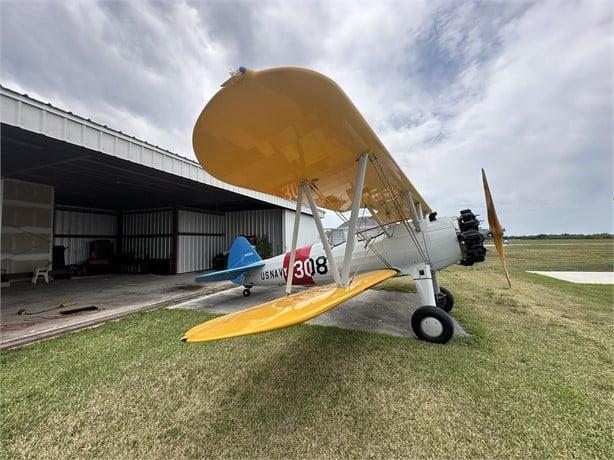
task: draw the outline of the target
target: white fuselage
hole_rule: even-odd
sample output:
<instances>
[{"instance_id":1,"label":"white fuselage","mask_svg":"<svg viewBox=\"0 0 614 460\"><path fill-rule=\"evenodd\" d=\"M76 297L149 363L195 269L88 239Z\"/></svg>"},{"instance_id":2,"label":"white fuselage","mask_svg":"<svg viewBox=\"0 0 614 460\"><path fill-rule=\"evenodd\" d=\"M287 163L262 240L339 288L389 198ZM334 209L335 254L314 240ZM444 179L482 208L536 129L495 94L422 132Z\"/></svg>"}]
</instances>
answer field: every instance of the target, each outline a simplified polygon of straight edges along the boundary
<instances>
[{"instance_id":1,"label":"white fuselage","mask_svg":"<svg viewBox=\"0 0 614 460\"><path fill-rule=\"evenodd\" d=\"M362 272L385 268L392 268L398 270L400 274L409 274L410 267L425 261L421 253L425 254L432 270L440 270L450 265L458 263L463 257L457 234L457 218L439 218L432 222L425 220L421 222L421 232L413 232L416 238L412 238L404 223L396 224L388 228L389 237L384 233L366 241L358 239L351 259L350 272L351 276ZM297 249L293 275L293 285L327 284L334 281L330 265L321 242L313 245ZM246 274L243 284L247 286L258 285L278 285L286 283L290 256L290 252L265 260L265 265ZM332 254L339 270L343 266L346 243L332 247Z\"/></svg>"}]
</instances>

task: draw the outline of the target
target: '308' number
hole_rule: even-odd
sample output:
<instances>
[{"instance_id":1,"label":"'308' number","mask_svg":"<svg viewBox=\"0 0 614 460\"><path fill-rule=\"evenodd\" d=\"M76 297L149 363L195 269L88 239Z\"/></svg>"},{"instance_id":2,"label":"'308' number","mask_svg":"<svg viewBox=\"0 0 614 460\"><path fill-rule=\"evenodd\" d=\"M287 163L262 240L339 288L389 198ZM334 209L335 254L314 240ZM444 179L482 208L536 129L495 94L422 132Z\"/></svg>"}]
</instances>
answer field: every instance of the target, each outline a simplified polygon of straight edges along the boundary
<instances>
[{"instance_id":1,"label":"'308' number","mask_svg":"<svg viewBox=\"0 0 614 460\"><path fill-rule=\"evenodd\" d=\"M294 272L294 276L298 278L302 278L306 275L312 277L315 273L322 275L328 273L327 260L325 256L318 256L315 260L310 257L306 259L296 261L294 265L295 269Z\"/></svg>"}]
</instances>

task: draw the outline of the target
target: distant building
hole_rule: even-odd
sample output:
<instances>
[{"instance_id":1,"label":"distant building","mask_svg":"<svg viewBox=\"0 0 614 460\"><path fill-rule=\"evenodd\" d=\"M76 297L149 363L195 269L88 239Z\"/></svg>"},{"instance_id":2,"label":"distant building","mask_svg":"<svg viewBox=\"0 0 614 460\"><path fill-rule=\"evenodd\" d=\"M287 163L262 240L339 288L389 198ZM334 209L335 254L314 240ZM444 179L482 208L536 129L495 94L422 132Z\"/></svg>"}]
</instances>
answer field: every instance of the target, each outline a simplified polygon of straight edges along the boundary
<instances>
[{"instance_id":1,"label":"distant building","mask_svg":"<svg viewBox=\"0 0 614 460\"><path fill-rule=\"evenodd\" d=\"M366 216L364 217L359 217L357 221L357 231L372 229L362 234L364 237L369 238L379 235L382 231L377 222L371 218ZM347 239L348 231L348 223L344 222L336 228L326 230L331 245L334 246L344 243Z\"/></svg>"}]
</instances>

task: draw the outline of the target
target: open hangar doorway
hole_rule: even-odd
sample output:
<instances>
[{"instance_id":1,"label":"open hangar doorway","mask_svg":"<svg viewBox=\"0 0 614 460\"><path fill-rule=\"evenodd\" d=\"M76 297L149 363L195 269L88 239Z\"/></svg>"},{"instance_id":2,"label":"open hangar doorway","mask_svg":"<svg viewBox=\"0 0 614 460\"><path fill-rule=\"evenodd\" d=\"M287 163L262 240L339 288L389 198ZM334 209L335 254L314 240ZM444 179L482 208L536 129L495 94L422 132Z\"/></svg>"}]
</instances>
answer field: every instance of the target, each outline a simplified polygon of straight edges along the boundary
<instances>
[{"instance_id":1,"label":"open hangar doorway","mask_svg":"<svg viewBox=\"0 0 614 460\"><path fill-rule=\"evenodd\" d=\"M102 272L177 274L211 269L214 256L226 250L236 236L243 234L269 240L272 255L280 254L289 247L294 217L294 203L225 184L206 174L198 163L70 113L1 87L2 105L1 143L2 193L2 271L5 279L30 276L36 268L48 265L52 273L61 276L71 270L82 274ZM316 242L317 234L310 211L304 207L300 244ZM59 263L61 250L64 263Z\"/></svg>"}]
</instances>

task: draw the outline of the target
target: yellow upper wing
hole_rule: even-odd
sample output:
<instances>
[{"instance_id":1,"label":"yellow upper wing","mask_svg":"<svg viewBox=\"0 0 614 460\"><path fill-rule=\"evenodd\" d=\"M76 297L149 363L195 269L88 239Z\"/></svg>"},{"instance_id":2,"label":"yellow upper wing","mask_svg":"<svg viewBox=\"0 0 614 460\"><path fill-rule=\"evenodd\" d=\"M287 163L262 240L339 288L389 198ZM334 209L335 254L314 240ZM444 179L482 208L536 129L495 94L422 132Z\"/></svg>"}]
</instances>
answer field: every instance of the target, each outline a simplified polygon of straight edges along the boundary
<instances>
[{"instance_id":1,"label":"yellow upper wing","mask_svg":"<svg viewBox=\"0 0 614 460\"><path fill-rule=\"evenodd\" d=\"M339 287L335 284L320 286L271 301L258 306L233 313L205 322L191 329L185 333L184 340L188 342L201 342L260 333L287 327L304 322L317 316L396 274L395 270L378 270L357 275L352 281L347 289Z\"/></svg>"},{"instance_id":2,"label":"yellow upper wing","mask_svg":"<svg viewBox=\"0 0 614 460\"><path fill-rule=\"evenodd\" d=\"M421 203L424 212L431 212L429 207L401 170L373 131L343 91L334 81L314 71L297 68L276 68L260 71L247 70L231 78L203 109L194 128L193 145L198 160L206 171L219 179L231 184L292 200L296 200L298 184L310 180L318 190L314 197L319 206L337 211L351 210L358 155L368 152L372 161L367 169L362 205L375 211L382 222L411 217L405 198L406 192L411 192L416 203Z\"/></svg>"}]
</instances>

